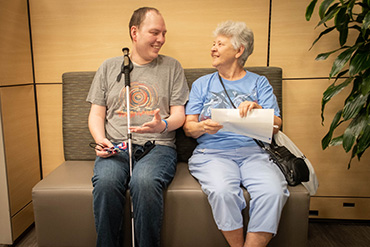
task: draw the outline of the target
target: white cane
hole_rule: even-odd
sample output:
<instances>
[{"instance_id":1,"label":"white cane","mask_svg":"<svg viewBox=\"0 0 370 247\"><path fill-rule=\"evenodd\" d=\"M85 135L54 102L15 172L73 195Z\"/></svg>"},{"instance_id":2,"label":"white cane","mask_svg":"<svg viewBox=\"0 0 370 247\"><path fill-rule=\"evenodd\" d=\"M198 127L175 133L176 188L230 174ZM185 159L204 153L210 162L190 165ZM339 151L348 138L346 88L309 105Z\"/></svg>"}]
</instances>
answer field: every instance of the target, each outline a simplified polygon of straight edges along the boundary
<instances>
[{"instance_id":1,"label":"white cane","mask_svg":"<svg viewBox=\"0 0 370 247\"><path fill-rule=\"evenodd\" d=\"M127 135L128 149L129 157L130 179L132 176L133 165L132 148L132 134L130 128L131 124L130 123L130 73L133 69L133 65L129 57L129 49L127 48L123 48L122 50L124 54L124 60L121 68L121 72L117 78L118 83L119 82L121 78L122 73L124 73L125 77L126 102L127 116ZM131 220L132 242L132 247L135 247L134 219L133 206L132 198L131 197L130 204L130 214Z\"/></svg>"}]
</instances>

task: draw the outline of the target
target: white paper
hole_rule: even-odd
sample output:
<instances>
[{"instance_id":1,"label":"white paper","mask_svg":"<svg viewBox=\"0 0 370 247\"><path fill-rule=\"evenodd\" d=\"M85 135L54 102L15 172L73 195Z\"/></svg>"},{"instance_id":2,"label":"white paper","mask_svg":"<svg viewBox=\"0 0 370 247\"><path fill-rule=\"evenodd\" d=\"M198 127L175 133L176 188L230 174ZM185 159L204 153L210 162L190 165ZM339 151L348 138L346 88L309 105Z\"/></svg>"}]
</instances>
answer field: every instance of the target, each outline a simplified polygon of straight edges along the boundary
<instances>
[{"instance_id":1,"label":"white paper","mask_svg":"<svg viewBox=\"0 0 370 247\"><path fill-rule=\"evenodd\" d=\"M246 117L241 118L238 109L211 109L212 120L217 122L223 126L222 131L228 131L248 136L271 144L273 132L274 114L274 109L254 109L249 112Z\"/></svg>"}]
</instances>

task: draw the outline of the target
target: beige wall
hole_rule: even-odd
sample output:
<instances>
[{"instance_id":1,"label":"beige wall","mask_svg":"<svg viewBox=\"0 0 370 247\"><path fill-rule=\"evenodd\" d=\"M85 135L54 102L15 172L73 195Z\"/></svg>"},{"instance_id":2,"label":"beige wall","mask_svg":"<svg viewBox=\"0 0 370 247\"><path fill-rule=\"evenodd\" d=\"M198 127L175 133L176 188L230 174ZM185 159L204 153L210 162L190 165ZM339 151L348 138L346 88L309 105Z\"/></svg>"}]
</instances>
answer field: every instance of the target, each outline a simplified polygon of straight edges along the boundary
<instances>
[{"instance_id":1,"label":"beige wall","mask_svg":"<svg viewBox=\"0 0 370 247\"><path fill-rule=\"evenodd\" d=\"M339 146L325 151L321 150L321 138L325 135L334 114L342 102L337 98L327 106L325 126L321 126L320 113L321 95L330 82L326 79L331 66L332 57L328 61L318 62L314 60L317 54L337 47L336 34L325 38L309 51L312 42L322 30L314 30L317 20L317 13L311 22L307 22L304 17L306 7L310 1L272 0L270 54L268 54L269 0L231 0L227 1L209 0L143 0L139 1L119 0L30 0L30 11L34 57L34 65L40 126L42 162L45 177L63 161L61 74L68 71L96 70L105 58L121 55L121 47L130 47L128 32L128 22L133 10L141 6L156 6L162 13L165 19L168 31L166 44L162 49L162 53L174 57L180 61L185 68L210 67L210 49L212 42L212 32L219 22L230 19L244 21L255 31L255 51L247 63L248 66L267 66L269 57L269 65L281 67L283 71L283 100L284 130L304 152L314 165L320 181L320 187L316 197L312 198L316 210L322 209L331 197L349 198L353 196L370 197L369 171L369 153L365 154L360 164L354 159L351 170L346 170L349 157ZM28 64L30 57L17 59L17 70L29 73ZM12 75L14 79L5 80L18 83L19 76ZM28 42L25 37L20 37L17 42ZM9 59L16 59L9 55Z\"/></svg>"},{"instance_id":2,"label":"beige wall","mask_svg":"<svg viewBox=\"0 0 370 247\"><path fill-rule=\"evenodd\" d=\"M212 32L218 22L230 19L235 19L247 22L256 33L256 48L254 56L250 61L251 65L266 65L268 26L268 0L231 0L227 1L197 0L134 1L122 0L109 0L105 1L99 0L78 1L70 0L31 0L31 19L33 36L36 79L37 83L45 83L60 82L62 73L66 71L81 70L95 70L108 57L122 55L121 49L126 46L130 47L131 43L128 32L128 23L133 11L141 6L153 6L158 8L164 16L168 30L166 43L161 53L176 57L185 68L193 67L210 67L210 49L212 42Z\"/></svg>"},{"instance_id":3,"label":"beige wall","mask_svg":"<svg viewBox=\"0 0 370 247\"><path fill-rule=\"evenodd\" d=\"M35 67L35 75L37 86L38 102L40 114L40 126L42 161L44 175L48 174L63 161L62 133L61 118L62 111L61 86L61 75L66 71L96 70L107 57L122 56L121 47L130 47L131 43L128 32L128 23L133 11L142 6L154 6L161 11L165 19L168 32L166 36L166 44L162 49L162 53L177 58L185 68L200 67L210 67L210 49L213 41L212 32L218 23L230 19L245 21L255 32L256 45L254 53L247 65L266 66L267 62L269 0L245 0L217 1L207 0L199 1L195 0L185 1L178 0L156 1L134 1L110 0L106 1L96 0L83 1L65 0L30 0L30 7Z\"/></svg>"}]
</instances>

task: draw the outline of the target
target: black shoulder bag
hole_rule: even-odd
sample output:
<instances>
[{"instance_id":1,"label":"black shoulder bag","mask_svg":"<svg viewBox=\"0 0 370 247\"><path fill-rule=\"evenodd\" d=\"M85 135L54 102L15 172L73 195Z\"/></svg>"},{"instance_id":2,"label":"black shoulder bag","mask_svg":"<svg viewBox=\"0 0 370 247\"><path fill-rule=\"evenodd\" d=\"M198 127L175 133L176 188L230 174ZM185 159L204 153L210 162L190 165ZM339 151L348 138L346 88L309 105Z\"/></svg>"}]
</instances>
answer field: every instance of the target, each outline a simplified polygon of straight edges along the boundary
<instances>
[{"instance_id":1,"label":"black shoulder bag","mask_svg":"<svg viewBox=\"0 0 370 247\"><path fill-rule=\"evenodd\" d=\"M294 186L300 184L301 182L305 182L309 181L309 170L307 165L304 160L304 159L297 157L293 154L284 146L278 146L273 137L271 145L265 144L259 140L253 139L257 144L259 146L264 150L270 155L270 159L277 165L285 177L287 182L290 186ZM227 92L225 87L219 74L218 75L221 83L226 94L234 109L236 108Z\"/></svg>"}]
</instances>

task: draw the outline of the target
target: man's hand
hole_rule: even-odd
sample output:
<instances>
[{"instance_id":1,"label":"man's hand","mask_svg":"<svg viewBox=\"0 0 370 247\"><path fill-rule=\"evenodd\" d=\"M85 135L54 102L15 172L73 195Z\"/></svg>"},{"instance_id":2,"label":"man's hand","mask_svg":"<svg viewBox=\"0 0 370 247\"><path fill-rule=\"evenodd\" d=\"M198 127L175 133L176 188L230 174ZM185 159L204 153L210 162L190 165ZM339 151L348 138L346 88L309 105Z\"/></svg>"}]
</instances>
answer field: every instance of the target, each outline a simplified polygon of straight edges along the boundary
<instances>
[{"instance_id":1,"label":"man's hand","mask_svg":"<svg viewBox=\"0 0 370 247\"><path fill-rule=\"evenodd\" d=\"M114 147L114 146L109 140L105 138L99 144L101 145L98 145L95 147L96 155L103 158L106 158L111 156L115 154L114 153L110 153L105 149L108 149Z\"/></svg>"},{"instance_id":2,"label":"man's hand","mask_svg":"<svg viewBox=\"0 0 370 247\"><path fill-rule=\"evenodd\" d=\"M166 125L162 120L159 113L160 111L160 109L156 109L154 112L154 116L152 120L149 122L144 123L142 126L132 127L130 127L130 130L135 133L158 133L162 132L165 128L165 124Z\"/></svg>"}]
</instances>

